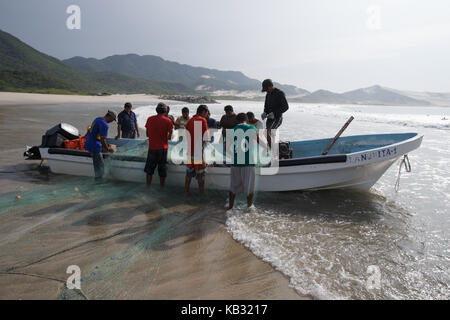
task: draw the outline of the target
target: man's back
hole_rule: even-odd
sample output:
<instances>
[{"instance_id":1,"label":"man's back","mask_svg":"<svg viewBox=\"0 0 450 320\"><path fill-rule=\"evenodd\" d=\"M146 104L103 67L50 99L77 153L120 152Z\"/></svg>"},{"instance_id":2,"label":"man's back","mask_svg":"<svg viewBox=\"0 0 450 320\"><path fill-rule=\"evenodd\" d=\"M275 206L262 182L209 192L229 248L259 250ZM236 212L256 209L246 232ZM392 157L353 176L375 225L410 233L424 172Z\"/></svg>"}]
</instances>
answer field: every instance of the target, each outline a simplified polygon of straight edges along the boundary
<instances>
[{"instance_id":1,"label":"man's back","mask_svg":"<svg viewBox=\"0 0 450 320\"><path fill-rule=\"evenodd\" d=\"M257 129L252 125L242 123L237 125L234 129L234 140L233 161L233 165L238 167L243 166L255 166L257 157ZM243 138L247 140L247 144L243 144L242 141ZM243 147L244 145L246 145L246 149L238 149ZM242 130L244 134L238 131ZM253 131L246 132L251 129Z\"/></svg>"},{"instance_id":2,"label":"man's back","mask_svg":"<svg viewBox=\"0 0 450 320\"><path fill-rule=\"evenodd\" d=\"M236 118L236 114L232 113L234 114L228 115L226 114L222 116L221 120L220 121L220 126L224 129L233 129L238 123L237 119Z\"/></svg>"},{"instance_id":3,"label":"man's back","mask_svg":"<svg viewBox=\"0 0 450 320\"><path fill-rule=\"evenodd\" d=\"M145 126L147 130L147 135L149 138L149 149L153 150L168 149L168 136L169 132L173 129L173 125L171 120L164 116L155 115L148 118Z\"/></svg>"},{"instance_id":4,"label":"man's back","mask_svg":"<svg viewBox=\"0 0 450 320\"><path fill-rule=\"evenodd\" d=\"M209 133L207 122L205 118L199 115L195 115L187 122L186 127L186 129L188 132L190 136L191 145L189 150L187 155L194 154L194 152L189 152L190 151L194 151L196 144L198 148L199 146L195 143L201 141L201 146L203 146L203 138L204 134L208 131ZM202 132L201 133L201 137L194 136L197 132L196 133L195 128L197 122L200 130L201 129L198 133Z\"/></svg>"},{"instance_id":5,"label":"man's back","mask_svg":"<svg viewBox=\"0 0 450 320\"><path fill-rule=\"evenodd\" d=\"M208 131L208 127L206 119L204 117L197 115L195 115L188 121L186 125L186 129L190 134L193 139L195 131L195 124L196 122L200 122L202 137L205 132Z\"/></svg>"},{"instance_id":6,"label":"man's back","mask_svg":"<svg viewBox=\"0 0 450 320\"><path fill-rule=\"evenodd\" d=\"M96 153L102 151L102 147L100 137L106 137L108 134L108 129L109 127L106 121L101 117L99 117L94 120L89 129L89 130L84 147L87 151Z\"/></svg>"},{"instance_id":7,"label":"man's back","mask_svg":"<svg viewBox=\"0 0 450 320\"><path fill-rule=\"evenodd\" d=\"M264 108L264 112L268 114L272 112L273 112L276 118L280 117L281 115L289 109L288 103L285 96L284 92L276 88L274 88L269 94L269 91L266 95Z\"/></svg>"}]
</instances>

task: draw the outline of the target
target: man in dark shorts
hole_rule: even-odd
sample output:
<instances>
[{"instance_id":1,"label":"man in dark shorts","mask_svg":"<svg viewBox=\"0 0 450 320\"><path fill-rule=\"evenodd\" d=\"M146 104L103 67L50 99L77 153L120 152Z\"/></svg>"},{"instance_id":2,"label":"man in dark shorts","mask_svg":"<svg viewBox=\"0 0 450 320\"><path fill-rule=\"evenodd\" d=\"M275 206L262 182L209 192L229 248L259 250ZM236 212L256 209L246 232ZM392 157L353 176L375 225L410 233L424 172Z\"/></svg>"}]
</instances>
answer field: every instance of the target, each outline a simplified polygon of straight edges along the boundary
<instances>
[{"instance_id":1,"label":"man in dark shorts","mask_svg":"<svg viewBox=\"0 0 450 320\"><path fill-rule=\"evenodd\" d=\"M208 108L206 105L200 105L197 109L197 113L190 119L186 125L186 130L190 137L190 145L188 146L187 159L187 164L185 184L185 195L189 195L190 185L192 178L197 178L199 189L201 196L204 192L206 170L206 163L203 157L203 153L205 142L210 140L209 135L209 131L206 119ZM195 128L196 124L201 130L202 137L195 137ZM195 154L199 154L201 158L196 160ZM201 148L201 150L197 149Z\"/></svg>"},{"instance_id":2,"label":"man in dark shorts","mask_svg":"<svg viewBox=\"0 0 450 320\"><path fill-rule=\"evenodd\" d=\"M115 139L119 139L122 133L122 138L135 139L136 137L140 137L139 129L137 123L136 115L132 110L132 104L128 101L124 106L124 110L118 114L118 118L117 123L118 124L117 133Z\"/></svg>"},{"instance_id":3,"label":"man in dark shorts","mask_svg":"<svg viewBox=\"0 0 450 320\"><path fill-rule=\"evenodd\" d=\"M158 167L158 172L160 179L160 186L164 188L165 181L167 174L168 140L171 139L173 130L173 125L171 120L164 115L167 113L167 106L163 103L159 103L156 108L157 115L151 116L147 119L146 126L146 133L149 140L149 147L147 159L144 171L147 173L147 187L150 187L155 169Z\"/></svg>"},{"instance_id":4,"label":"man in dark shorts","mask_svg":"<svg viewBox=\"0 0 450 320\"><path fill-rule=\"evenodd\" d=\"M273 83L271 79L267 79L262 82L262 92L267 92L264 107L264 111L261 117L263 121L267 118L266 124L267 132L267 137L268 145L271 146L271 129L278 129L282 123L283 119L283 115L289 108L284 92L274 87Z\"/></svg>"}]
</instances>

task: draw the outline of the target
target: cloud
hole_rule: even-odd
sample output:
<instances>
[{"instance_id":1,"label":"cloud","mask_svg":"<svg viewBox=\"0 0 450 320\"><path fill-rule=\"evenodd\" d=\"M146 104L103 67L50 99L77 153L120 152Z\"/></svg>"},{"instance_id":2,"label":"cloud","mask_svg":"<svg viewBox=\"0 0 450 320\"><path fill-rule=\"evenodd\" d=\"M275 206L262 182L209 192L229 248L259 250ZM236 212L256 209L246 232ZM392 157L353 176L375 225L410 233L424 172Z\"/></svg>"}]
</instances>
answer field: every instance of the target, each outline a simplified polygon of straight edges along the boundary
<instances>
[{"instance_id":1,"label":"cloud","mask_svg":"<svg viewBox=\"0 0 450 320\"><path fill-rule=\"evenodd\" d=\"M317 63L324 63L362 61L376 60L399 56L406 50L416 48L425 48L429 45L435 43L440 43L450 47L450 24L435 24L426 26L405 29L393 31L384 31L382 30L378 32L370 31L360 35L351 37L345 37L319 42L313 49L300 53L290 54L284 57L285 63L283 67L306 64Z\"/></svg>"}]
</instances>

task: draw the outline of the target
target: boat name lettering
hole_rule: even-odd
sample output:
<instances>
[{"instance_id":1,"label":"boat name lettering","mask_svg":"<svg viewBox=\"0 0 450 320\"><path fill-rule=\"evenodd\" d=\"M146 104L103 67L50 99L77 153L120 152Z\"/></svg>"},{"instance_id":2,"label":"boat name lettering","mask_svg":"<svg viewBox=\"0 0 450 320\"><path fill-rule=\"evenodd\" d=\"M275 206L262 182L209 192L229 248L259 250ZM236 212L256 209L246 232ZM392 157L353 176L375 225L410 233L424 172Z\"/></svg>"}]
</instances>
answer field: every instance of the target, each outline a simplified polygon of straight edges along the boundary
<instances>
[{"instance_id":1,"label":"boat name lettering","mask_svg":"<svg viewBox=\"0 0 450 320\"><path fill-rule=\"evenodd\" d=\"M386 148L381 150L373 151L354 156L349 157L351 163L370 161L373 159L380 158L384 158L393 156L397 155L397 149L396 147L392 147L390 148Z\"/></svg>"}]
</instances>

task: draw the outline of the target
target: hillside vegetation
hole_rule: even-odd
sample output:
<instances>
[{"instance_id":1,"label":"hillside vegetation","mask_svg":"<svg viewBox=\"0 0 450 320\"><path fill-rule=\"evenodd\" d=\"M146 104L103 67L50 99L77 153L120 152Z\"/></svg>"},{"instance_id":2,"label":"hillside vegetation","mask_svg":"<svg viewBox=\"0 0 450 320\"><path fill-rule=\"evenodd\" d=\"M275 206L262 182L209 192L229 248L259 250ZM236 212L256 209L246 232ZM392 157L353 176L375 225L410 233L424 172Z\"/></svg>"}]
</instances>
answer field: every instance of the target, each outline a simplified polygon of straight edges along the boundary
<instances>
[{"instance_id":1,"label":"hillside vegetation","mask_svg":"<svg viewBox=\"0 0 450 320\"><path fill-rule=\"evenodd\" d=\"M193 90L179 83L172 82L152 81L131 77L126 75L108 71L100 72L87 72L69 66L59 60L38 51L11 35L0 30L0 90L5 91L37 92L56 91L66 93L83 93L87 94L99 92L122 93L148 93L153 94L176 93L192 94Z\"/></svg>"}]
</instances>

